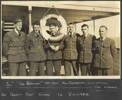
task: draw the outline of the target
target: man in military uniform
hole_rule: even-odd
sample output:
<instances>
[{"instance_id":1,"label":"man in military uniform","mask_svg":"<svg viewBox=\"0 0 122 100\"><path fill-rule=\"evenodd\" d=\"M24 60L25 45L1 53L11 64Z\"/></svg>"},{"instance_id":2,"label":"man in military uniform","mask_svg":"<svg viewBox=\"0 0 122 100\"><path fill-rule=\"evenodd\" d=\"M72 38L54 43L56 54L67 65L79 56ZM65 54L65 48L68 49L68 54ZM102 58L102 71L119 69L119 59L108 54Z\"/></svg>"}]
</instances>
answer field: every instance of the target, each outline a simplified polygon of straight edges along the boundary
<instances>
[{"instance_id":1,"label":"man in military uniform","mask_svg":"<svg viewBox=\"0 0 122 100\"><path fill-rule=\"evenodd\" d=\"M51 75L52 77L53 73L53 67L54 67L56 75L59 76L60 74L61 67L62 63L61 65L62 57L62 48L63 48L62 44L62 40L58 41L54 41L48 40L45 46L47 55L47 66L46 64L47 70L47 75ZM47 33L54 37L56 37L60 35L61 33L59 31L60 26L61 28L61 24L57 19L53 18L49 18L51 19L48 19L46 25L49 26L49 31L47 31Z\"/></svg>"},{"instance_id":2,"label":"man in military uniform","mask_svg":"<svg viewBox=\"0 0 122 100\"><path fill-rule=\"evenodd\" d=\"M22 20L20 19L16 19L15 22L14 26L15 26L14 30L5 34L3 41L3 50L4 54L8 60L9 66L9 74L10 76L14 76L18 75L21 76L25 76L26 74L26 63L25 63L27 59L26 54L25 45L26 47L26 41L25 43L26 38L26 34L25 33L21 31L22 27Z\"/></svg>"},{"instance_id":3,"label":"man in military uniform","mask_svg":"<svg viewBox=\"0 0 122 100\"><path fill-rule=\"evenodd\" d=\"M64 65L65 73L66 76L70 76L71 74L71 66L72 68L74 73L72 74L77 75L77 70L76 66L77 56L78 54L77 53L76 42L77 38L77 34L75 32L75 28L74 24L69 24L68 27L68 34L65 36L63 42L64 40L63 45L64 45L63 54Z\"/></svg>"},{"instance_id":4,"label":"man in military uniform","mask_svg":"<svg viewBox=\"0 0 122 100\"><path fill-rule=\"evenodd\" d=\"M82 35L78 37L77 42L78 56L78 60L80 64L81 74L81 75L85 76L83 75L91 75L92 74L91 69L91 65L93 57L93 53L92 50L93 46L93 42L95 38L93 35L89 34L89 26L87 24L83 24L81 27L81 29L83 33Z\"/></svg>"},{"instance_id":5,"label":"man in military uniform","mask_svg":"<svg viewBox=\"0 0 122 100\"><path fill-rule=\"evenodd\" d=\"M93 60L94 64L94 71L95 73L93 74L98 75L113 75L113 69L114 65L113 67L114 62L113 64L114 59L116 59L117 52L116 49L114 40L113 40L106 36L107 34L108 28L106 26L102 25L101 27L100 25L99 32L100 38L98 38L95 42L95 51L94 62Z\"/></svg>"},{"instance_id":6,"label":"man in military uniform","mask_svg":"<svg viewBox=\"0 0 122 100\"><path fill-rule=\"evenodd\" d=\"M38 72L39 75L45 75L45 66L46 56L44 48L44 41L45 41L40 32L40 24L39 22L35 22L33 25L33 30L27 37L27 45L28 57L30 64L29 75L32 76L36 76L37 72Z\"/></svg>"}]
</instances>

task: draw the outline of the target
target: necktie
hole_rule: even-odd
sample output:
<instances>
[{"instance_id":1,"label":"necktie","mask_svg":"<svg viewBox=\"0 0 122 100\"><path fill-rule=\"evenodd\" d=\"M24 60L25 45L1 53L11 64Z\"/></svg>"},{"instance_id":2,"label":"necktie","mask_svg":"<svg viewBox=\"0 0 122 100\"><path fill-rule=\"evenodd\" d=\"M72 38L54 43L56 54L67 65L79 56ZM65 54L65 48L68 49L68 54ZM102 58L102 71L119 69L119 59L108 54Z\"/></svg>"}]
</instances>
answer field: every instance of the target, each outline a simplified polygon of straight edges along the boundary
<instances>
[{"instance_id":1,"label":"necktie","mask_svg":"<svg viewBox=\"0 0 122 100\"><path fill-rule=\"evenodd\" d=\"M72 37L72 34L70 34L70 37Z\"/></svg>"},{"instance_id":2,"label":"necktie","mask_svg":"<svg viewBox=\"0 0 122 100\"><path fill-rule=\"evenodd\" d=\"M84 40L85 40L86 36L84 34L83 39Z\"/></svg>"},{"instance_id":3,"label":"necktie","mask_svg":"<svg viewBox=\"0 0 122 100\"><path fill-rule=\"evenodd\" d=\"M101 42L103 42L103 37L100 38Z\"/></svg>"},{"instance_id":4,"label":"necktie","mask_svg":"<svg viewBox=\"0 0 122 100\"><path fill-rule=\"evenodd\" d=\"M69 32L71 38L73 35L70 31L70 34Z\"/></svg>"},{"instance_id":5,"label":"necktie","mask_svg":"<svg viewBox=\"0 0 122 100\"><path fill-rule=\"evenodd\" d=\"M102 36L100 40L101 42L101 47L103 47L103 40Z\"/></svg>"},{"instance_id":6,"label":"necktie","mask_svg":"<svg viewBox=\"0 0 122 100\"><path fill-rule=\"evenodd\" d=\"M39 37L39 33L37 33L37 37Z\"/></svg>"},{"instance_id":7,"label":"necktie","mask_svg":"<svg viewBox=\"0 0 122 100\"><path fill-rule=\"evenodd\" d=\"M18 36L21 36L21 32L19 30L18 32Z\"/></svg>"}]
</instances>

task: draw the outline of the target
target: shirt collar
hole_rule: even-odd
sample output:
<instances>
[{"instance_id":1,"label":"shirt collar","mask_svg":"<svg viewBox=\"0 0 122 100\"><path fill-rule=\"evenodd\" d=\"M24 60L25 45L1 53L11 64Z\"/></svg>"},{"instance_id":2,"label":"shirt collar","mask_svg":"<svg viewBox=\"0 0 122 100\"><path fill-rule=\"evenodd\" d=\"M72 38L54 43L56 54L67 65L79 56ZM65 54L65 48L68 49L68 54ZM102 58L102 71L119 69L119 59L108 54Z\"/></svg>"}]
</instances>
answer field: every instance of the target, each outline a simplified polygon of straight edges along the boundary
<instances>
[{"instance_id":1,"label":"shirt collar","mask_svg":"<svg viewBox=\"0 0 122 100\"><path fill-rule=\"evenodd\" d=\"M18 36L19 34L19 32L15 29L14 29L17 34Z\"/></svg>"},{"instance_id":2,"label":"shirt collar","mask_svg":"<svg viewBox=\"0 0 122 100\"><path fill-rule=\"evenodd\" d=\"M107 37L103 37L102 40L105 40L106 38ZM101 38L100 37L100 39L101 39Z\"/></svg>"},{"instance_id":3,"label":"shirt collar","mask_svg":"<svg viewBox=\"0 0 122 100\"><path fill-rule=\"evenodd\" d=\"M73 36L74 34L74 32L69 32L69 35Z\"/></svg>"},{"instance_id":4,"label":"shirt collar","mask_svg":"<svg viewBox=\"0 0 122 100\"><path fill-rule=\"evenodd\" d=\"M89 33L88 33L84 36L87 37L88 37Z\"/></svg>"},{"instance_id":5,"label":"shirt collar","mask_svg":"<svg viewBox=\"0 0 122 100\"><path fill-rule=\"evenodd\" d=\"M90 33L83 35L86 39L87 38L89 34Z\"/></svg>"},{"instance_id":6,"label":"shirt collar","mask_svg":"<svg viewBox=\"0 0 122 100\"><path fill-rule=\"evenodd\" d=\"M40 34L39 32L36 32L36 33L37 38Z\"/></svg>"}]
</instances>

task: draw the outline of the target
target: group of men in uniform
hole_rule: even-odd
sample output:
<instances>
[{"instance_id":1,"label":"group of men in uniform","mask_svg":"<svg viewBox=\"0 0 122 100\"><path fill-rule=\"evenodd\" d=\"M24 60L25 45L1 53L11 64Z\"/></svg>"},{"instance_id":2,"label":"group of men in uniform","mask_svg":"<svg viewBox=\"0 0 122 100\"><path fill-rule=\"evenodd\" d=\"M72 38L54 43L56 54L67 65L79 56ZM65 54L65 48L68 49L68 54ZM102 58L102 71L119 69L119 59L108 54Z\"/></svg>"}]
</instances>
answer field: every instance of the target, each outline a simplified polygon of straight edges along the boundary
<instances>
[{"instance_id":1,"label":"group of men in uniform","mask_svg":"<svg viewBox=\"0 0 122 100\"><path fill-rule=\"evenodd\" d=\"M67 76L71 76L72 74L72 68L73 70L73 75L78 76L80 71L82 76L93 75L113 75L113 67L114 59L116 59L116 49L114 40L111 39L106 36L107 34L108 29L105 25L100 26L99 31L100 38L97 38L89 33L89 26L86 24L82 24L81 29L83 34L82 35L78 33L75 32L75 25L73 24L69 24L68 27L68 32L62 39L55 41L49 39L47 40L43 37L41 32L40 31L40 26L39 22L37 22L33 23L33 31L30 33L28 35L21 31L22 27L22 23L23 23L21 19L16 19L14 25L15 27L13 31L6 33L3 39L3 55L7 58L9 65L9 76L37 76L35 75L44 76L46 75L51 76L60 76L61 66L64 65L64 69L66 77ZM52 18L52 19L48 20L46 24L50 28L47 32L49 35L55 37L60 35L61 34L59 30L62 26L58 20ZM29 66L29 70L28 75L26 69L27 64Z\"/></svg>"}]
</instances>

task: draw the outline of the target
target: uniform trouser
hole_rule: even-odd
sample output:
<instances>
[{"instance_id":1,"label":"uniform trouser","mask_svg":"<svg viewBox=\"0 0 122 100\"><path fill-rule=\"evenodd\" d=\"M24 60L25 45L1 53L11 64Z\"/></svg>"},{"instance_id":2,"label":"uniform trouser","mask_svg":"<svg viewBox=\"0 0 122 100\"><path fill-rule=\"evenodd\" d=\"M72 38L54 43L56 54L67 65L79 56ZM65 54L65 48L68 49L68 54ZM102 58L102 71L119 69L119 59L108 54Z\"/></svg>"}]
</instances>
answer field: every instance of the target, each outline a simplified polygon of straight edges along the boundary
<instances>
[{"instance_id":1,"label":"uniform trouser","mask_svg":"<svg viewBox=\"0 0 122 100\"><path fill-rule=\"evenodd\" d=\"M71 66L72 68L75 76L76 75L77 75L76 60L64 60L64 64L65 74L67 76L71 76Z\"/></svg>"},{"instance_id":2,"label":"uniform trouser","mask_svg":"<svg viewBox=\"0 0 122 100\"><path fill-rule=\"evenodd\" d=\"M113 71L112 68L94 68L94 75L100 76L109 75L113 75Z\"/></svg>"},{"instance_id":3,"label":"uniform trouser","mask_svg":"<svg viewBox=\"0 0 122 100\"><path fill-rule=\"evenodd\" d=\"M91 75L92 74L91 71L91 64L89 63L80 63L81 75L85 76L86 75Z\"/></svg>"},{"instance_id":4,"label":"uniform trouser","mask_svg":"<svg viewBox=\"0 0 122 100\"><path fill-rule=\"evenodd\" d=\"M36 76L37 75L37 71L40 76L44 76L45 74L45 62L30 62L30 65L29 76Z\"/></svg>"},{"instance_id":5,"label":"uniform trouser","mask_svg":"<svg viewBox=\"0 0 122 100\"><path fill-rule=\"evenodd\" d=\"M79 69L80 65L80 64L77 60L76 63L77 75L79 75L79 73L80 67Z\"/></svg>"},{"instance_id":6,"label":"uniform trouser","mask_svg":"<svg viewBox=\"0 0 122 100\"><path fill-rule=\"evenodd\" d=\"M12 76L26 76L26 63L24 62L15 63L13 62L9 62L9 75Z\"/></svg>"},{"instance_id":7,"label":"uniform trouser","mask_svg":"<svg viewBox=\"0 0 122 100\"><path fill-rule=\"evenodd\" d=\"M54 67L56 75L59 76L60 76L61 64L62 66L61 61L62 60L50 60L52 61L47 61L46 65L47 64L46 66L47 74L47 75L52 76L53 74L53 67Z\"/></svg>"}]
</instances>

